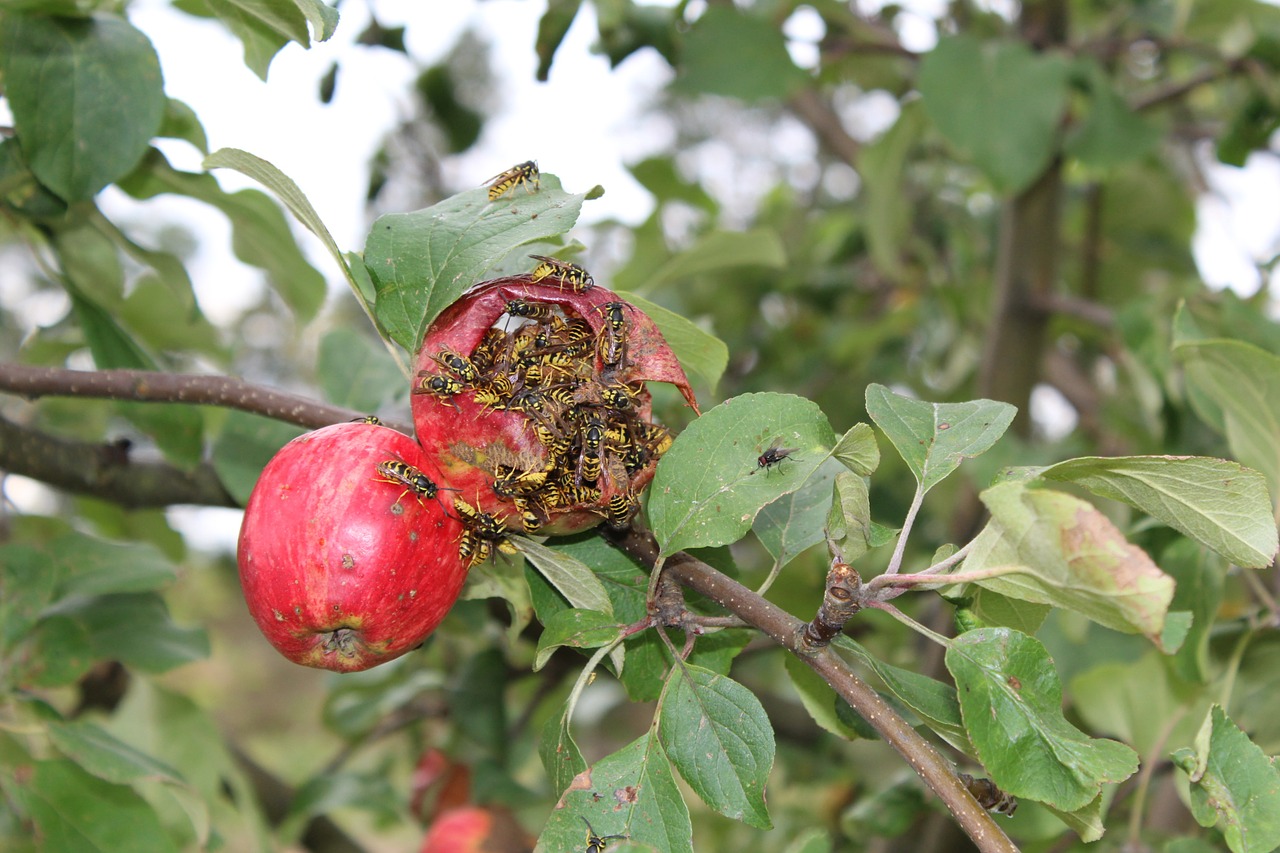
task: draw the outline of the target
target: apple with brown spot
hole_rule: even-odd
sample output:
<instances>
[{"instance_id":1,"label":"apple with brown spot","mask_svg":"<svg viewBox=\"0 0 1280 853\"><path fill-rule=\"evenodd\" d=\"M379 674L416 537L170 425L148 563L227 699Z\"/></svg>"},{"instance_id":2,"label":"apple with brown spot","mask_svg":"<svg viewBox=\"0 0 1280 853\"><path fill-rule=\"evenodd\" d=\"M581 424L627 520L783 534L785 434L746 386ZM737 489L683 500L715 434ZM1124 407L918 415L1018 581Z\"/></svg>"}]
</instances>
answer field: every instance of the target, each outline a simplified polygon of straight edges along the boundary
<instances>
[{"instance_id":1,"label":"apple with brown spot","mask_svg":"<svg viewBox=\"0 0 1280 853\"><path fill-rule=\"evenodd\" d=\"M443 489L435 463L412 438L387 427L362 422L332 425L301 436L286 444L265 467L247 504L238 543L238 563L243 592L252 616L268 641L288 659L303 665L343 672L361 671L393 659L417 647L437 627L457 599L468 570L457 550L462 524L443 509L451 493Z\"/></svg>"}]
</instances>

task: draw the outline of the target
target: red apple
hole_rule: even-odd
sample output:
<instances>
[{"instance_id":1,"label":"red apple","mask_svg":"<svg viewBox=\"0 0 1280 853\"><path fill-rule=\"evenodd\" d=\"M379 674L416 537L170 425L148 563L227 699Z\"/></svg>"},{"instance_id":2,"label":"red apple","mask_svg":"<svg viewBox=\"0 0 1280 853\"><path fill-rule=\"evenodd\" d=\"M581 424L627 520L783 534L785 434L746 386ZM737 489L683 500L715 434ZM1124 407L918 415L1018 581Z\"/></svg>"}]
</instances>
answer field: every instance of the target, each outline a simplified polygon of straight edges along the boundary
<instances>
[{"instance_id":1,"label":"red apple","mask_svg":"<svg viewBox=\"0 0 1280 853\"><path fill-rule=\"evenodd\" d=\"M674 383L696 412L696 400L678 360L649 316L601 286L576 291L570 283L553 276L534 282L530 276L515 276L476 285L431 323L417 357L419 375L411 403L419 442L431 450L461 500L502 520L514 531L562 534L584 529L605 520L624 527L638 506L638 496L651 479L657 460L671 441L668 431L651 423L651 403L646 381Z\"/></svg>"},{"instance_id":2,"label":"red apple","mask_svg":"<svg viewBox=\"0 0 1280 853\"><path fill-rule=\"evenodd\" d=\"M432 824L419 853L531 853L534 843L506 809L465 806L443 812Z\"/></svg>"},{"instance_id":3,"label":"red apple","mask_svg":"<svg viewBox=\"0 0 1280 853\"><path fill-rule=\"evenodd\" d=\"M264 469L247 503L238 546L239 577L250 612L269 642L286 657L299 664L343 672L363 670L395 658L420 645L440 623L457 598L468 569L458 550L462 524L443 509L451 493L429 494L440 481L436 463L413 439L387 427L363 423L332 425L298 437L283 447Z\"/></svg>"}]
</instances>

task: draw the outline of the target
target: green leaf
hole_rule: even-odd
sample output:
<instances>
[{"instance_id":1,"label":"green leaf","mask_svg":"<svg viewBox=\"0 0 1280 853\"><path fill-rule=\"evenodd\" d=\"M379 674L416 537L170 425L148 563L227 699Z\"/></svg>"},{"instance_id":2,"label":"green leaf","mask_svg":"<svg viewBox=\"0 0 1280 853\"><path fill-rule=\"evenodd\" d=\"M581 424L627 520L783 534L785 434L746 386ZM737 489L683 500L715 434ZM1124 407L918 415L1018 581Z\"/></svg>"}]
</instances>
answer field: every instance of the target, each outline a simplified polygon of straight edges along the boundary
<instances>
[{"instance_id":1,"label":"green leaf","mask_svg":"<svg viewBox=\"0 0 1280 853\"><path fill-rule=\"evenodd\" d=\"M1280 495L1280 442L1275 441L1280 432L1280 358L1250 344L1232 340L1204 340L1176 343L1173 352L1184 366L1189 389L1211 401L1221 408L1222 422L1231 452L1240 463L1265 473L1273 496ZM1206 420L1212 424L1216 422L1210 415Z\"/></svg>"},{"instance_id":2,"label":"green leaf","mask_svg":"<svg viewBox=\"0 0 1280 853\"><path fill-rule=\"evenodd\" d=\"M831 506L833 486L838 475L844 470L839 463L828 458L798 490L784 495L763 508L754 521L752 529L778 566L784 566L805 550L824 539L824 529Z\"/></svg>"},{"instance_id":3,"label":"green leaf","mask_svg":"<svg viewBox=\"0 0 1280 853\"><path fill-rule=\"evenodd\" d=\"M386 773L376 770L363 773L342 770L335 772L325 772L309 779L293 794L288 813L278 830L283 839L299 838L311 818L340 809L357 808L370 813L373 819L383 824L391 824L403 819L398 803L399 794Z\"/></svg>"},{"instance_id":4,"label":"green leaf","mask_svg":"<svg viewBox=\"0 0 1280 853\"><path fill-rule=\"evenodd\" d=\"M873 547L874 533L870 517L869 488L866 478L843 470L836 477L834 483L834 497L826 522L826 533L839 545L845 561L854 561Z\"/></svg>"},{"instance_id":5,"label":"green leaf","mask_svg":"<svg viewBox=\"0 0 1280 853\"><path fill-rule=\"evenodd\" d=\"M267 187L306 228L321 241L352 286L360 292L344 254L308 199L296 183L270 162L239 149L223 148L206 157L203 163L204 169L231 168L255 180Z\"/></svg>"},{"instance_id":6,"label":"green leaf","mask_svg":"<svg viewBox=\"0 0 1280 853\"><path fill-rule=\"evenodd\" d=\"M1193 683L1206 683L1211 676L1209 648L1216 615L1223 598L1225 574L1221 558L1206 549L1187 539L1179 539L1160 553L1158 563L1175 581L1175 594L1170 606L1170 612L1186 612L1192 616L1192 625L1184 642L1170 663L1180 677Z\"/></svg>"},{"instance_id":7,"label":"green leaf","mask_svg":"<svg viewBox=\"0 0 1280 853\"><path fill-rule=\"evenodd\" d=\"M617 295L621 299L637 307L652 319L667 343L672 349L686 373L702 377L713 390L726 369L728 361L728 349L724 342L684 317L632 293L619 291Z\"/></svg>"},{"instance_id":8,"label":"green leaf","mask_svg":"<svg viewBox=\"0 0 1280 853\"><path fill-rule=\"evenodd\" d=\"M114 543L75 532L68 532L51 540L44 550L46 572L58 581L57 598L73 595L89 596L116 593L148 592L166 586L176 579L176 570L171 561L154 546L146 543Z\"/></svg>"},{"instance_id":9,"label":"green leaf","mask_svg":"<svg viewBox=\"0 0 1280 853\"><path fill-rule=\"evenodd\" d=\"M1033 52L1026 43L1009 41L980 41L967 33L943 38L921 61L917 83L927 112L942 134L965 156L972 159L1002 194L1013 194L1030 185L1041 174L1056 152L1058 131L1068 96L1068 65L1056 54Z\"/></svg>"},{"instance_id":10,"label":"green leaf","mask_svg":"<svg viewBox=\"0 0 1280 853\"><path fill-rule=\"evenodd\" d=\"M1237 853L1272 851L1280 844L1280 773L1273 761L1230 720L1220 706L1214 705L1196 739L1195 749L1180 749L1172 755L1174 763L1188 775L1192 783L1191 802L1193 815L1202 826L1218 826L1231 850Z\"/></svg>"},{"instance_id":11,"label":"green leaf","mask_svg":"<svg viewBox=\"0 0 1280 853\"><path fill-rule=\"evenodd\" d=\"M148 673L161 673L181 665L208 657L210 650L208 636L200 629L179 627L171 621L164 601L155 593L141 593L70 599L52 608L50 613L69 618L84 629L94 658L100 660L114 659Z\"/></svg>"},{"instance_id":12,"label":"green leaf","mask_svg":"<svg viewBox=\"0 0 1280 853\"><path fill-rule=\"evenodd\" d=\"M1067 141L1066 152L1089 166L1105 169L1122 165L1145 157L1161 140L1160 129L1131 110L1128 105L1112 85L1108 75L1096 59L1082 56L1075 61L1077 72L1089 93L1089 108L1083 120Z\"/></svg>"},{"instance_id":13,"label":"green leaf","mask_svg":"<svg viewBox=\"0 0 1280 853\"><path fill-rule=\"evenodd\" d=\"M863 179L866 204L865 231L871 257L877 268L895 279L902 274L905 245L909 239L913 205L911 194L902 191L909 180L906 173L910 153L919 142L929 123L919 99L903 102L897 121L880 137L863 148L859 161L859 174Z\"/></svg>"},{"instance_id":14,"label":"green leaf","mask_svg":"<svg viewBox=\"0 0 1280 853\"><path fill-rule=\"evenodd\" d=\"M797 490L824 462L837 438L817 405L799 396L762 392L731 398L698 418L681 433L659 463L650 492L648 514L664 556L686 548L727 544L742 538L762 508L784 494ZM756 460L777 441L782 442L777 448L791 450L789 457L768 467L760 467Z\"/></svg>"},{"instance_id":15,"label":"green leaf","mask_svg":"<svg viewBox=\"0 0 1280 853\"><path fill-rule=\"evenodd\" d=\"M165 832L151 806L130 788L101 781L68 761L37 761L29 768L22 781L12 786L26 812L34 822L36 834L45 850L83 851L87 853L109 853L126 850L138 853L176 853L178 848Z\"/></svg>"},{"instance_id":16,"label":"green leaf","mask_svg":"<svg viewBox=\"0 0 1280 853\"><path fill-rule=\"evenodd\" d=\"M251 189L225 193L212 175L183 172L173 169L159 151L152 149L140 167L120 183L121 188L135 198L147 199L163 193L181 194L213 206L227 217L232 227L232 246L237 258L266 272L269 284L303 322L314 318L328 293L324 278L311 264L301 250L279 205L263 192ZM217 157L223 152L217 152L210 157Z\"/></svg>"},{"instance_id":17,"label":"green leaf","mask_svg":"<svg viewBox=\"0 0 1280 853\"><path fill-rule=\"evenodd\" d=\"M586 819L598 835L624 835L636 842L649 844L663 853L693 853L691 824L688 810L672 773L670 763L652 729L648 733L579 773L568 786L539 837L537 851L578 851L585 848Z\"/></svg>"},{"instance_id":18,"label":"green leaf","mask_svg":"<svg viewBox=\"0 0 1280 853\"><path fill-rule=\"evenodd\" d=\"M1260 473L1230 461L1201 457L1172 457L1144 456L1107 458L1093 457L1078 458L1053 465L1040 472L1043 478L1075 483L1097 495L1135 506L1212 549L1244 568L1266 568L1278 550L1277 530L1265 479Z\"/></svg>"},{"instance_id":19,"label":"green leaf","mask_svg":"<svg viewBox=\"0 0 1280 853\"><path fill-rule=\"evenodd\" d=\"M370 413L376 412L388 399L404 390L404 378L381 342L347 328L334 328L321 339L316 370L325 398L334 404Z\"/></svg>"},{"instance_id":20,"label":"green leaf","mask_svg":"<svg viewBox=\"0 0 1280 853\"><path fill-rule=\"evenodd\" d=\"M576 608L613 615L613 607L602 583L588 566L562 551L552 549L523 537L516 537L513 541L516 546L549 582Z\"/></svg>"},{"instance_id":21,"label":"green leaf","mask_svg":"<svg viewBox=\"0 0 1280 853\"><path fill-rule=\"evenodd\" d=\"M150 139L158 133L166 104L158 57L148 37L120 16L102 14L89 17L59 17L8 12L0 17L0 68L5 79L5 92L27 163L41 183L68 201L88 200L100 190L129 172L145 154Z\"/></svg>"},{"instance_id":22,"label":"green leaf","mask_svg":"<svg viewBox=\"0 0 1280 853\"><path fill-rule=\"evenodd\" d=\"M771 269L783 269L787 262L785 249L778 234L772 228L757 228L745 232L713 231L701 237L691 246L676 254L645 280L646 288L652 289L698 276L743 267L757 267Z\"/></svg>"},{"instance_id":23,"label":"green leaf","mask_svg":"<svg viewBox=\"0 0 1280 853\"><path fill-rule=\"evenodd\" d=\"M1189 696L1178 694L1159 652L1151 650L1137 660L1130 662L1109 662L1097 665L1071 679L1069 693L1076 711L1092 731L1107 733L1134 747L1142 755L1150 755L1152 750L1171 742L1175 743L1194 736L1194 722L1190 715L1184 715Z\"/></svg>"},{"instance_id":24,"label":"green leaf","mask_svg":"<svg viewBox=\"0 0 1280 853\"><path fill-rule=\"evenodd\" d=\"M539 61L535 79L541 82L547 82L556 51L570 28L582 4L582 0L549 0L546 10L539 20L535 48Z\"/></svg>"},{"instance_id":25,"label":"green leaf","mask_svg":"<svg viewBox=\"0 0 1280 853\"><path fill-rule=\"evenodd\" d=\"M1087 805L1100 793L1102 783L1123 781L1137 770L1138 756L1132 749L1115 741L1090 738L1062 717L1062 688L1052 662L1043 646L1036 639L1004 627L967 632L954 640L946 652L945 661L956 682L964 722L977 755L998 786L1014 796L1040 801L1070 813Z\"/></svg>"},{"instance_id":26,"label":"green leaf","mask_svg":"<svg viewBox=\"0 0 1280 853\"><path fill-rule=\"evenodd\" d=\"M833 457L853 473L864 477L869 476L877 469L880 461L880 454L873 429L866 423L857 423L840 438L832 452Z\"/></svg>"},{"instance_id":27,"label":"green leaf","mask_svg":"<svg viewBox=\"0 0 1280 853\"><path fill-rule=\"evenodd\" d=\"M89 632L79 621L70 617L54 615L40 619L30 633L30 650L16 682L25 685L52 687L72 684L88 670L95 659Z\"/></svg>"},{"instance_id":28,"label":"green leaf","mask_svg":"<svg viewBox=\"0 0 1280 853\"><path fill-rule=\"evenodd\" d=\"M0 545L0 659L6 658L5 650L23 640L36 623L45 607L53 600L60 578L58 573L47 570L46 555L42 549L22 543Z\"/></svg>"},{"instance_id":29,"label":"green leaf","mask_svg":"<svg viewBox=\"0 0 1280 853\"><path fill-rule=\"evenodd\" d=\"M127 784L142 779L153 779L172 784L186 784L178 771L125 743L95 724L85 721L51 721L47 726L50 740L57 749L89 773L108 782Z\"/></svg>"},{"instance_id":30,"label":"green leaf","mask_svg":"<svg viewBox=\"0 0 1280 853\"><path fill-rule=\"evenodd\" d=\"M686 665L674 667L662 700L657 733L671 761L691 788L711 807L722 814L762 829L772 827L764 800L764 789L773 763L775 746L772 728L763 707L753 693L733 680L698 667Z\"/></svg>"},{"instance_id":31,"label":"green leaf","mask_svg":"<svg viewBox=\"0 0 1280 853\"><path fill-rule=\"evenodd\" d=\"M538 642L533 668L536 672L542 668L555 650L563 646L578 648L595 648L606 645L618 638L623 628L612 615L596 611L573 608L556 613L546 624Z\"/></svg>"},{"instance_id":32,"label":"green leaf","mask_svg":"<svg viewBox=\"0 0 1280 853\"><path fill-rule=\"evenodd\" d=\"M738 98L750 102L770 98L783 98L804 84L808 77L791 61L782 32L764 16L749 14L731 6L713 5L707 8L684 36L674 90L684 94L711 94ZM743 62L743 57L750 57L751 62Z\"/></svg>"},{"instance_id":33,"label":"green leaf","mask_svg":"<svg viewBox=\"0 0 1280 853\"><path fill-rule=\"evenodd\" d=\"M507 735L507 706L504 700L507 666L500 650L495 647L489 647L467 658L461 670L456 676L447 696L453 708L466 709L466 713L457 715L454 719L458 731L483 747L503 764L512 745Z\"/></svg>"},{"instance_id":34,"label":"green leaf","mask_svg":"<svg viewBox=\"0 0 1280 853\"><path fill-rule=\"evenodd\" d=\"M261 416L234 410L229 413L212 451L212 464L220 480L240 505L246 504L262 470L270 460L286 443L305 431L300 428Z\"/></svg>"},{"instance_id":35,"label":"green leaf","mask_svg":"<svg viewBox=\"0 0 1280 853\"><path fill-rule=\"evenodd\" d=\"M566 712L548 719L543 728L538 743L539 756L547 773L552 792L558 796L568 790L575 777L587 769L587 765L569 729L569 718Z\"/></svg>"},{"instance_id":36,"label":"green leaf","mask_svg":"<svg viewBox=\"0 0 1280 853\"><path fill-rule=\"evenodd\" d=\"M978 581L978 585L1010 597L1074 610L1103 625L1125 633L1141 633L1160 645L1168 608L1174 592L1174 580L1159 570L1147 554L1127 541L1118 529L1091 505L1067 494L1044 489L1028 489L1023 483L1007 482L982 492L981 498L992 514L992 519L976 539L962 569L968 571L1016 566L1020 572Z\"/></svg>"},{"instance_id":37,"label":"green leaf","mask_svg":"<svg viewBox=\"0 0 1280 853\"><path fill-rule=\"evenodd\" d=\"M363 258L377 290L376 316L391 338L412 354L417 351L429 322L517 247L567 233L577 220L585 194L565 194L557 177L543 172L539 189L529 194L519 189L491 203L486 187L463 192L421 211L385 215L376 220L368 236Z\"/></svg>"},{"instance_id":38,"label":"green leaf","mask_svg":"<svg viewBox=\"0 0 1280 853\"><path fill-rule=\"evenodd\" d=\"M785 668L802 703L814 721L824 730L848 740L860 739L860 735L857 730L843 721L836 710L837 702L843 702L827 682L796 656L788 654L785 658Z\"/></svg>"},{"instance_id":39,"label":"green leaf","mask_svg":"<svg viewBox=\"0 0 1280 853\"><path fill-rule=\"evenodd\" d=\"M281 48L291 40L309 48L308 14L304 14L303 7L312 5L309 0L301 4L292 0L202 0L206 5L243 44L246 65L265 82L271 61ZM332 22L325 20L325 31L332 31Z\"/></svg>"},{"instance_id":40,"label":"green leaf","mask_svg":"<svg viewBox=\"0 0 1280 853\"><path fill-rule=\"evenodd\" d=\"M883 385L873 384L866 389L866 403L868 414L894 445L915 476L923 491L927 491L959 467L962 460L982 454L998 441L1013 420L1017 409L1009 404L987 400L979 400L960 403L930 403L895 394Z\"/></svg>"},{"instance_id":41,"label":"green leaf","mask_svg":"<svg viewBox=\"0 0 1280 853\"><path fill-rule=\"evenodd\" d=\"M391 715L404 709L428 691L437 691L444 686L443 674L438 670L422 668L411 655L364 672L351 673L332 686L326 695L321 715L325 726L342 737L353 741L366 736Z\"/></svg>"},{"instance_id":42,"label":"green leaf","mask_svg":"<svg viewBox=\"0 0 1280 853\"><path fill-rule=\"evenodd\" d=\"M904 705L916 714L926 725L959 751L970 755L975 754L963 722L955 688L921 674L881 662L855 641L844 635L838 635L832 642L835 647L852 653L876 674L889 692Z\"/></svg>"}]
</instances>

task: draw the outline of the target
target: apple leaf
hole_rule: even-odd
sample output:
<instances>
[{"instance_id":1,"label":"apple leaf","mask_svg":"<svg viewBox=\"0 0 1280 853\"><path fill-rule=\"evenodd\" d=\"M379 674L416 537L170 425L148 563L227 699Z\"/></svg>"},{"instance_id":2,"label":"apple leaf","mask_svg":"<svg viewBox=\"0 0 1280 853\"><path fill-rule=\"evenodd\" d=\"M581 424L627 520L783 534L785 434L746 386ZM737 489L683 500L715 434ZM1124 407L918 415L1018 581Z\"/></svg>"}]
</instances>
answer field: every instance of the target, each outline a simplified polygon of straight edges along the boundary
<instances>
[{"instance_id":1,"label":"apple leaf","mask_svg":"<svg viewBox=\"0 0 1280 853\"><path fill-rule=\"evenodd\" d=\"M1280 847L1280 773L1275 764L1225 713L1219 705L1213 705L1196 739L1194 749L1184 748L1173 753L1172 761L1190 777L1192 813L1201 826L1218 826L1233 853L1263 853Z\"/></svg>"},{"instance_id":2,"label":"apple leaf","mask_svg":"<svg viewBox=\"0 0 1280 853\"><path fill-rule=\"evenodd\" d=\"M1158 644L1163 644L1166 614L1174 593L1174 581L1157 567L1143 550L1127 542L1119 530L1090 504L1072 496L1046 489L1030 489L1022 482L1005 482L983 492L981 498L992 514L992 519L975 540L973 548L963 565L964 571L1015 566L1020 571L979 581L975 584L1013 598L1071 609L1107 627L1127 633L1142 633Z\"/></svg>"},{"instance_id":3,"label":"apple leaf","mask_svg":"<svg viewBox=\"0 0 1280 853\"><path fill-rule=\"evenodd\" d=\"M824 529L831 505L833 486L836 477L844 468L838 463L828 458L799 489L784 495L762 508L751 529L779 566L785 565L806 549L824 539Z\"/></svg>"},{"instance_id":4,"label":"apple leaf","mask_svg":"<svg viewBox=\"0 0 1280 853\"><path fill-rule=\"evenodd\" d=\"M831 454L853 473L862 476L870 476L879 465L880 455L874 432L870 425L858 422L841 436Z\"/></svg>"},{"instance_id":5,"label":"apple leaf","mask_svg":"<svg viewBox=\"0 0 1280 853\"><path fill-rule=\"evenodd\" d=\"M528 193L519 187L495 201L490 201L486 186L457 194L423 210L385 215L375 221L367 239L364 259L376 289L375 314L393 341L415 354L431 321L517 247L567 233L576 222L586 194L566 194L557 177L543 172L538 190Z\"/></svg>"},{"instance_id":6,"label":"apple leaf","mask_svg":"<svg viewBox=\"0 0 1280 853\"><path fill-rule=\"evenodd\" d=\"M1264 568L1270 564L1277 551L1277 530L1265 478L1260 473L1227 460L1199 457L1142 456L1109 458L1091 457L1073 459L1044 468L1042 478L1076 483L1096 495L1120 501L1148 513L1245 568Z\"/></svg>"},{"instance_id":7,"label":"apple leaf","mask_svg":"<svg viewBox=\"0 0 1280 853\"><path fill-rule=\"evenodd\" d=\"M539 639L533 666L534 671L541 670L555 650L563 646L578 648L595 648L606 645L618 637L623 627L612 615L590 610L572 608L557 613L548 620Z\"/></svg>"},{"instance_id":8,"label":"apple leaf","mask_svg":"<svg viewBox=\"0 0 1280 853\"><path fill-rule=\"evenodd\" d=\"M635 842L648 844L665 853L693 853L691 823L689 813L671 769L670 763L653 729L616 752L601 759L576 775L565 790L540 835L536 851L577 851L585 848L586 820L598 836L623 835Z\"/></svg>"},{"instance_id":9,"label":"apple leaf","mask_svg":"<svg viewBox=\"0 0 1280 853\"><path fill-rule=\"evenodd\" d=\"M868 414L894 445L917 479L922 491L927 491L955 470L963 459L977 456L989 449L1004 433L1016 415L1016 408L1006 403L987 400L979 400L960 403L930 403L895 394L883 385L873 384L866 389L866 403Z\"/></svg>"},{"instance_id":10,"label":"apple leaf","mask_svg":"<svg viewBox=\"0 0 1280 853\"><path fill-rule=\"evenodd\" d=\"M755 392L726 400L691 423L678 437L658 465L649 495L648 515L664 556L685 548L724 545L738 540L747 532L761 509L782 495L798 490L826 459L837 439L825 416L814 402L794 395ZM758 459L777 443L775 449L791 451L784 459L768 466L759 466Z\"/></svg>"},{"instance_id":11,"label":"apple leaf","mask_svg":"<svg viewBox=\"0 0 1280 853\"><path fill-rule=\"evenodd\" d=\"M542 730L538 745L539 755L548 776L553 792L563 793L567 791L576 776L586 770L587 766L579 748L573 738L569 729L569 720L566 709L565 713L548 718Z\"/></svg>"},{"instance_id":12,"label":"apple leaf","mask_svg":"<svg viewBox=\"0 0 1280 853\"><path fill-rule=\"evenodd\" d=\"M566 598L573 607L600 612L612 616L614 607L601 582L588 566L562 551L552 549L524 537L516 537L511 540L545 578Z\"/></svg>"},{"instance_id":13,"label":"apple leaf","mask_svg":"<svg viewBox=\"0 0 1280 853\"><path fill-rule=\"evenodd\" d=\"M1088 805L1099 793L1103 783L1122 781L1137 771L1138 756L1132 749L1116 741L1090 738L1063 718L1061 683L1047 652L1038 640L1007 628L989 628L966 632L949 645L944 662L956 681L956 690L966 727L977 755L997 785L1012 795L1050 804L1063 811L1073 812Z\"/></svg>"},{"instance_id":14,"label":"apple leaf","mask_svg":"<svg viewBox=\"0 0 1280 853\"><path fill-rule=\"evenodd\" d=\"M768 717L754 693L731 679L696 666L687 665L674 667L662 699L657 733L671 761L688 784L712 808L725 815L764 830L772 827L764 800L764 790L774 759L774 735Z\"/></svg>"}]
</instances>

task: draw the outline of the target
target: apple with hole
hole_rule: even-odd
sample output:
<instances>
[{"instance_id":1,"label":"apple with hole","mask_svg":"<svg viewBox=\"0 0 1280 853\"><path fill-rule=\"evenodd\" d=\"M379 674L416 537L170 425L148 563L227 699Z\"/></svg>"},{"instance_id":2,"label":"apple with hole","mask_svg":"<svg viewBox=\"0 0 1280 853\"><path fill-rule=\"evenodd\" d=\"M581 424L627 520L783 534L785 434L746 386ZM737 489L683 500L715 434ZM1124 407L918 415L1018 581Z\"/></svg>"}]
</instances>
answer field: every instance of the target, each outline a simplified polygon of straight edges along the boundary
<instances>
[{"instance_id":1,"label":"apple with hole","mask_svg":"<svg viewBox=\"0 0 1280 853\"><path fill-rule=\"evenodd\" d=\"M440 482L435 462L412 437L372 423L336 424L302 435L285 445L263 470L247 504L238 544L238 565L243 592L251 614L268 641L288 659L303 665L342 672L360 671L396 658L416 647L438 626L459 595L469 567L458 554L462 524L445 509L451 494Z\"/></svg>"}]
</instances>

